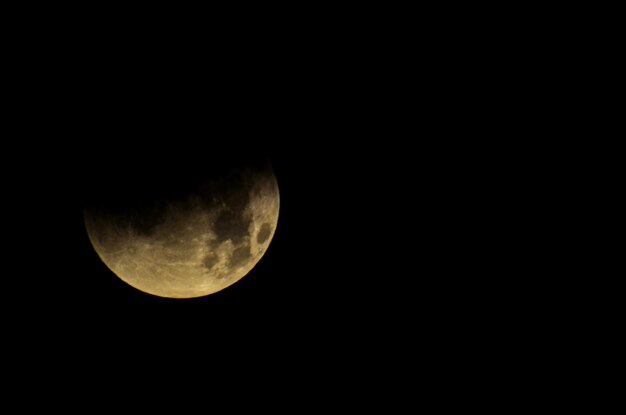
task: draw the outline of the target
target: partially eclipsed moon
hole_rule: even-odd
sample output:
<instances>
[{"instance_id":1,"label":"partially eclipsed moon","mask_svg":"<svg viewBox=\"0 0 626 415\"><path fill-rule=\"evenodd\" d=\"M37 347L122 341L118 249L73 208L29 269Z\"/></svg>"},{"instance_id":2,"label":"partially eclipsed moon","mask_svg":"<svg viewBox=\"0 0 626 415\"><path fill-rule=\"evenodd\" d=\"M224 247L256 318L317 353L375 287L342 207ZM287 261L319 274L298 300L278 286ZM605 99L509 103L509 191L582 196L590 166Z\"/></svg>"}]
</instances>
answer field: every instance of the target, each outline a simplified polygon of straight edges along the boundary
<instances>
[{"instance_id":1,"label":"partially eclipsed moon","mask_svg":"<svg viewBox=\"0 0 626 415\"><path fill-rule=\"evenodd\" d=\"M90 241L103 262L122 280L141 291L161 297L182 298L200 297L217 292L235 283L251 271L266 251L275 233L279 212L279 191L275 176L269 164L262 167L239 168L201 182L194 191L172 198L156 198L153 203L141 203L141 208L117 206L113 209L101 206L85 209L85 224Z\"/></svg>"}]
</instances>

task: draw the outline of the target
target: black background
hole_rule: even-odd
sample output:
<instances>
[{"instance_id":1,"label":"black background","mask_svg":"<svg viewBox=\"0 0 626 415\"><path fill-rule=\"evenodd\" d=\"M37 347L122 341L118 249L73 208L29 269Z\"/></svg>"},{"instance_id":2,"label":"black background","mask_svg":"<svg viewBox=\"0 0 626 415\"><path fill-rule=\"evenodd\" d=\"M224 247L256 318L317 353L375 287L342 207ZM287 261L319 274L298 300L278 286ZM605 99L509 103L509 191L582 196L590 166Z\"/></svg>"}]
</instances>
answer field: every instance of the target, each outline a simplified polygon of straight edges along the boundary
<instances>
[{"instance_id":1,"label":"black background","mask_svg":"<svg viewBox=\"0 0 626 415\"><path fill-rule=\"evenodd\" d=\"M247 37L244 48L203 47L160 41L134 43L95 36L83 41L70 32L65 41L39 36L30 48L19 48L8 83L13 91L3 117L10 121L2 145L4 256L3 323L8 355L30 367L19 376L38 375L50 383L65 373L78 382L111 375L119 384L112 396L154 384L170 389L193 378L200 397L226 389L275 390L299 399L304 406L336 397L359 400L393 382L393 395L413 396L415 385L392 380L423 372L421 388L447 381L451 371L462 384L481 371L482 356L494 357L525 341L510 329L533 310L533 303L519 307L524 291L538 291L540 274L524 259L542 250L516 236L533 230L532 214L543 206L524 197L528 168L519 168L529 126L502 98L518 94L516 78L503 69L489 91L483 79L492 75L473 64L486 61L477 53L457 54L439 46L445 34L433 31L417 48L403 43L402 27L395 27L395 41L382 41L378 34L323 41L313 32L295 39L279 34L280 44ZM99 260L85 233L82 210L86 195L99 191L94 184L110 175L123 179L128 170L159 166L161 175L190 168L200 169L214 157L236 158L240 155L261 154L270 158L280 187L281 207L278 228L267 253L249 275L227 289L206 297L182 301L147 295L123 283ZM472 51L459 35L451 44Z\"/></svg>"},{"instance_id":2,"label":"black background","mask_svg":"<svg viewBox=\"0 0 626 415\"><path fill-rule=\"evenodd\" d=\"M390 113L373 110L355 101L337 103L303 79L298 98L283 98L281 91L264 94L244 89L231 106L232 88L224 88L211 105L189 97L187 91L131 101L125 93L116 91L136 87L133 81L118 78L114 91L92 79L83 101L73 88L42 86L32 89L13 137L3 153L5 164L8 249L6 259L13 271L5 276L10 288L5 291L6 320L13 333L11 344L31 349L36 362L58 368L78 365L84 352L91 356L88 363L101 368L126 364L210 368L245 365L291 369L291 358L305 371L329 364L329 356L335 356L345 364L358 366L354 350L393 343L395 337L411 336L411 304L398 299L416 282L420 242L415 240L414 228L419 227L420 194L425 185L403 175L414 169L413 144L383 144L382 133L387 137L395 127ZM278 229L267 253L250 274L231 287L207 297L185 300L166 299L145 294L125 284L104 265L90 244L84 227L82 211L86 198L98 193L98 184L109 178L132 182L134 172L157 168L160 176L187 170L199 172L214 159L247 157L251 154L270 158L280 187L281 205Z\"/></svg>"},{"instance_id":3,"label":"black background","mask_svg":"<svg viewBox=\"0 0 626 415\"><path fill-rule=\"evenodd\" d=\"M57 118L49 116L36 133L55 135L45 142L21 143L11 154L20 173L15 181L9 180L11 246L7 259L13 270L6 295L6 321L14 330L10 341L19 349L27 348L37 363L56 372L70 366L84 375L113 371L122 377L130 370L142 378L180 370L202 374L220 372L220 382L266 382L265 377L278 374L293 388L311 376L326 376L326 384L340 387L344 375L357 383L373 371L381 373L412 364L415 347L433 357L454 346L461 331L474 326L466 311L484 307L466 291L481 289L457 271L468 265L466 256L450 254L462 240L452 235L459 220L457 202L449 198L450 186L440 187L451 171L439 148L424 141L392 140L395 129L392 110L354 104L341 108L342 120L328 119L325 112L335 107L330 99L315 98L296 110L283 106L280 115L236 109L226 121L211 114L189 123L185 110L168 105L154 114L148 109L133 112L132 121L77 112ZM200 167L213 156L235 157L253 152L271 158L282 197L277 231L267 253L248 275L229 288L207 297L186 300L166 299L145 294L125 284L105 266L91 246L84 228L82 209L85 195L98 191L93 184L110 174L123 181L119 169L161 166L165 171ZM251 116L251 126L232 132L232 125ZM106 101L109 106L120 108L120 101ZM426 357L426 366L440 360Z\"/></svg>"}]
</instances>

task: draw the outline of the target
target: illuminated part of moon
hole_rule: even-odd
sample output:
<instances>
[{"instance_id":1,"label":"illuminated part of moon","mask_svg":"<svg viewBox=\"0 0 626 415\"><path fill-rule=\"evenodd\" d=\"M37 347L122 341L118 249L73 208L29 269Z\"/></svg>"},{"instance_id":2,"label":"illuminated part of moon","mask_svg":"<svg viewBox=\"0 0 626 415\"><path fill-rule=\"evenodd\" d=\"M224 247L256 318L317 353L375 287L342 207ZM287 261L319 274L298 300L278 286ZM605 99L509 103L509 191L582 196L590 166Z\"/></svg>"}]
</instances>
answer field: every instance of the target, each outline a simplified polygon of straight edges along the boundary
<instances>
[{"instance_id":1,"label":"illuminated part of moon","mask_svg":"<svg viewBox=\"0 0 626 415\"><path fill-rule=\"evenodd\" d=\"M181 199L168 201L157 208L136 214L114 214L101 210L85 210L85 224L90 241L103 262L121 279L137 289L157 296L175 298L189 298L205 296L219 291L235 283L251 271L265 253L275 233L279 212L279 190L271 166L261 170L250 169L237 171L227 180L221 179L207 182L195 192Z\"/></svg>"}]
</instances>

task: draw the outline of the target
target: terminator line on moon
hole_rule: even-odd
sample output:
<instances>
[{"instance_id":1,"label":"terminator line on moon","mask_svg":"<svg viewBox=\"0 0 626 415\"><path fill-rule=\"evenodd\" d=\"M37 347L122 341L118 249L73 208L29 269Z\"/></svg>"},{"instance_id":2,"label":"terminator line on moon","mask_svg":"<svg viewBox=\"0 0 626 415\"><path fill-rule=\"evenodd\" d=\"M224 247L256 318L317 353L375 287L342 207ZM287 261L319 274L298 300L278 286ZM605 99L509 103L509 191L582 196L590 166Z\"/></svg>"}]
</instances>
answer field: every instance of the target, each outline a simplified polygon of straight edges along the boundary
<instances>
[{"instance_id":1,"label":"terminator line on moon","mask_svg":"<svg viewBox=\"0 0 626 415\"><path fill-rule=\"evenodd\" d=\"M233 284L249 273L265 253L275 233L279 211L279 195L278 184L269 164L260 169L247 168L231 172L227 179L208 180L194 192L176 200L169 200L141 211L128 213L112 212L100 209L85 209L84 216L88 236L95 250L102 260L117 276L130 285L140 290L157 296L175 298L189 298L205 296L219 291Z\"/></svg>"}]
</instances>

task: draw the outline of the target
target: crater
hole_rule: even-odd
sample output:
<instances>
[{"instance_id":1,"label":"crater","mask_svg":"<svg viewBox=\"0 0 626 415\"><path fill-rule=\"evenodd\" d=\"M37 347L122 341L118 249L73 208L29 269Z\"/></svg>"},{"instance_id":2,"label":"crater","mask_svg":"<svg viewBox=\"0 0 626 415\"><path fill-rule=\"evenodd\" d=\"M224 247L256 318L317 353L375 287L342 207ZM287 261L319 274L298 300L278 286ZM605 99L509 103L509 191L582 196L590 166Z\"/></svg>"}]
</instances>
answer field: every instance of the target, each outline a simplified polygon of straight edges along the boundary
<instances>
[{"instance_id":1,"label":"crater","mask_svg":"<svg viewBox=\"0 0 626 415\"><path fill-rule=\"evenodd\" d=\"M247 263L251 257L250 250L248 246L241 246L243 247L236 248L233 252L231 257L229 260L229 267L236 267L241 266Z\"/></svg>"},{"instance_id":2,"label":"crater","mask_svg":"<svg viewBox=\"0 0 626 415\"><path fill-rule=\"evenodd\" d=\"M219 260L219 258L213 253L209 253L203 258L202 262L202 266L208 270L211 271L217 264Z\"/></svg>"},{"instance_id":3,"label":"crater","mask_svg":"<svg viewBox=\"0 0 626 415\"><path fill-rule=\"evenodd\" d=\"M260 244L264 244L269 238L271 234L272 228L271 229L271 224L267 223L263 223L257 235L257 243Z\"/></svg>"}]
</instances>

